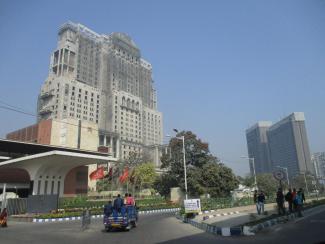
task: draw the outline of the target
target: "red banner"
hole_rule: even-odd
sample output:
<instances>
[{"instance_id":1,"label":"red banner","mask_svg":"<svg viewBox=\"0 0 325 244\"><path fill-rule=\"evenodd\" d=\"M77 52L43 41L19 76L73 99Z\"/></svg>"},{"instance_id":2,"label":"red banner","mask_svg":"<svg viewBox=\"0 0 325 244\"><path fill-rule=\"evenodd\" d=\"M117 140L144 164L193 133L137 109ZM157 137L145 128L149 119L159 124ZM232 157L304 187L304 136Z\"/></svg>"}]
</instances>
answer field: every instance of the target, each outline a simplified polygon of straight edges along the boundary
<instances>
[{"instance_id":1,"label":"red banner","mask_svg":"<svg viewBox=\"0 0 325 244\"><path fill-rule=\"evenodd\" d=\"M119 177L119 181L122 183L124 183L127 179L129 174L128 169L129 168L125 168L123 174Z\"/></svg>"},{"instance_id":2,"label":"red banner","mask_svg":"<svg viewBox=\"0 0 325 244\"><path fill-rule=\"evenodd\" d=\"M105 168L101 167L91 173L89 177L90 177L91 180L95 180L104 178L104 169Z\"/></svg>"}]
</instances>

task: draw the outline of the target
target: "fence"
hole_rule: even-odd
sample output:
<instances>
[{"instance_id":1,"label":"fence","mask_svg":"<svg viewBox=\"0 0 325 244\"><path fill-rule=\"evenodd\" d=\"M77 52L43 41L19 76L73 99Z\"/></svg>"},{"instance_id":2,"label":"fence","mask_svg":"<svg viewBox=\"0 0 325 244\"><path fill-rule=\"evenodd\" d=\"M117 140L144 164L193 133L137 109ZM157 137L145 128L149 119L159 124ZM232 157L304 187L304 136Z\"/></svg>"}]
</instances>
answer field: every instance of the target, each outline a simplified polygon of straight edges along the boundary
<instances>
[{"instance_id":1,"label":"fence","mask_svg":"<svg viewBox=\"0 0 325 244\"><path fill-rule=\"evenodd\" d=\"M26 213L27 205L27 198L16 198L12 199L7 199L7 207L6 205L8 215L13 215L22 214ZM0 202L0 207L2 203L3 202Z\"/></svg>"}]
</instances>

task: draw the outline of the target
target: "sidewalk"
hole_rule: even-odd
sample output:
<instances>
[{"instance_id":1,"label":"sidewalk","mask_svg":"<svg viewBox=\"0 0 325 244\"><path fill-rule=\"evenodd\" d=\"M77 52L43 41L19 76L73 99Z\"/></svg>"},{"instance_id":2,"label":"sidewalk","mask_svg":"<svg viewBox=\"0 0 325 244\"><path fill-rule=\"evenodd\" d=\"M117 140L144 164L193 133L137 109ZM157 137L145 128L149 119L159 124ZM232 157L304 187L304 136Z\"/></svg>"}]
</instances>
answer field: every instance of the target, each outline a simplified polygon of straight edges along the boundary
<instances>
[{"instance_id":1,"label":"sidewalk","mask_svg":"<svg viewBox=\"0 0 325 244\"><path fill-rule=\"evenodd\" d=\"M213 210L208 213L203 213L195 217L195 221L219 226L219 227L228 226L237 226L248 222L252 220L252 218L256 219L256 220L265 218L272 214L277 213L277 204L275 203L264 204L264 210L268 212L268 215L257 215L256 210L256 205L251 205L238 207L223 209ZM307 203L317 199L316 198L306 199ZM325 199L325 197L320 197L319 199ZM287 209L287 202L286 204L285 203Z\"/></svg>"},{"instance_id":2,"label":"sidewalk","mask_svg":"<svg viewBox=\"0 0 325 244\"><path fill-rule=\"evenodd\" d=\"M214 218L218 218L222 217L231 218L241 213L256 213L256 206L254 205L247 205L249 206L244 206L238 207L228 208L209 211L209 213L204 213L204 212L200 215L196 216L195 220L196 219L198 221L204 221L205 217L208 217L212 215L223 214L225 213L229 215L225 216L214 216ZM275 206L276 208L276 203L272 203L268 204L265 204L264 209L265 207L265 211L269 211L274 210ZM238 212L237 214L233 215L229 214L231 213L235 213Z\"/></svg>"},{"instance_id":3,"label":"sidewalk","mask_svg":"<svg viewBox=\"0 0 325 244\"><path fill-rule=\"evenodd\" d=\"M275 203L265 205L265 211L269 211L267 215L262 214L257 216L254 205L240 207L234 208L223 209L219 211L213 211L220 213L218 217L209 219L204 221L198 221L198 217L202 219L202 215L192 219L188 219L183 216L179 215L175 216L185 222L190 224L209 233L217 235L227 236L244 235L254 235L254 233L264 228L280 223L286 222L296 218L298 214L294 213L288 214L281 216L277 216L277 208L275 207ZM304 213L312 212L314 208L321 207L316 205L311 205L302 211L306 212ZM221 215L222 212L226 213L226 212L232 210L241 210L242 213L237 212L232 215ZM310 202L317 199L309 199L305 202ZM324 201L319 203L324 208ZM324 200L325 196L321 198L318 198L318 200Z\"/></svg>"}]
</instances>

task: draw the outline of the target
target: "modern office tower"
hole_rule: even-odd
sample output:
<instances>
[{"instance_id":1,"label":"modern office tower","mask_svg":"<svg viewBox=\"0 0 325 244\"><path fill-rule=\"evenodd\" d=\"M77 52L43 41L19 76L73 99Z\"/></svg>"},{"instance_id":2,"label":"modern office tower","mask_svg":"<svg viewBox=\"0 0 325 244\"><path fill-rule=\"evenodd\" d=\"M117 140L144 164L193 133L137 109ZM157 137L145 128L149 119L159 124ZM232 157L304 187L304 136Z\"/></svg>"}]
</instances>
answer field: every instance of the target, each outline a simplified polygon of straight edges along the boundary
<instances>
[{"instance_id":1,"label":"modern office tower","mask_svg":"<svg viewBox=\"0 0 325 244\"><path fill-rule=\"evenodd\" d=\"M271 161L274 169L278 166L285 167L288 169L288 173L290 178L300 174L308 172L314 174L314 170L313 166L311 162L311 158L305 125L305 120L304 113L300 112L295 112L270 127L267 133L268 139L268 143L271 157Z\"/></svg>"},{"instance_id":2,"label":"modern office tower","mask_svg":"<svg viewBox=\"0 0 325 244\"><path fill-rule=\"evenodd\" d=\"M272 122L258 122L257 124L246 130L246 137L249 157L255 159L255 167L256 173L268 172L270 173L279 168L277 166L288 168L289 179L299 174L308 172L314 174L314 168L311 162L310 152L305 125L305 120L304 113L300 112L295 112L278 122L272 125Z\"/></svg>"},{"instance_id":3,"label":"modern office tower","mask_svg":"<svg viewBox=\"0 0 325 244\"><path fill-rule=\"evenodd\" d=\"M142 58L140 50L129 36L123 33L98 34L82 25L69 22L61 26L58 33L58 46L51 56L50 69L48 77L42 87L38 102L38 120L51 119L61 119L72 118L97 124L99 129L98 146L106 146L111 147L115 157L122 159L128 158L132 152L138 153L147 152L151 155L153 159L157 158L157 149L163 140L162 113L157 110L157 95L153 85L151 64Z\"/></svg>"},{"instance_id":4,"label":"modern office tower","mask_svg":"<svg viewBox=\"0 0 325 244\"><path fill-rule=\"evenodd\" d=\"M268 145L267 131L272 124L272 122L268 121L260 121L254 125L250 128L246 130L246 138L247 142L248 154L249 158L254 158L255 172L258 173L266 173L271 172L272 168L270 158L269 152ZM250 161L250 169L252 175L253 173L253 165Z\"/></svg>"},{"instance_id":5,"label":"modern office tower","mask_svg":"<svg viewBox=\"0 0 325 244\"><path fill-rule=\"evenodd\" d=\"M325 152L317 152L312 154L312 159L311 159L315 169L315 174L318 179L325 179Z\"/></svg>"}]
</instances>

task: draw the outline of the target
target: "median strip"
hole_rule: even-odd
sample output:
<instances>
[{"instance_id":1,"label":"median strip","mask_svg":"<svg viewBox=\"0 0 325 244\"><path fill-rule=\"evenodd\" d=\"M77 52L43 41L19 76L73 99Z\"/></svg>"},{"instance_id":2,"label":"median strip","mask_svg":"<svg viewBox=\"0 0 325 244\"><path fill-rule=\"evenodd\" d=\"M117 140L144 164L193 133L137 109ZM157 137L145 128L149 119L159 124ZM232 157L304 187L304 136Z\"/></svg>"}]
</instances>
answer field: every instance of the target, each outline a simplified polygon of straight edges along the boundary
<instances>
[{"instance_id":1,"label":"median strip","mask_svg":"<svg viewBox=\"0 0 325 244\"><path fill-rule=\"evenodd\" d=\"M58 218L48 218L44 219L40 218L33 218L32 222L35 223L42 223L53 222L72 221L77 220L81 220L81 217L79 216L72 216L74 217ZM171 209L159 209L155 210L139 211L139 215L142 215L156 213L163 213L176 212L180 210L180 208L173 208ZM95 219L102 218L105 216L103 215L92 215L91 219L92 218Z\"/></svg>"}]
</instances>

